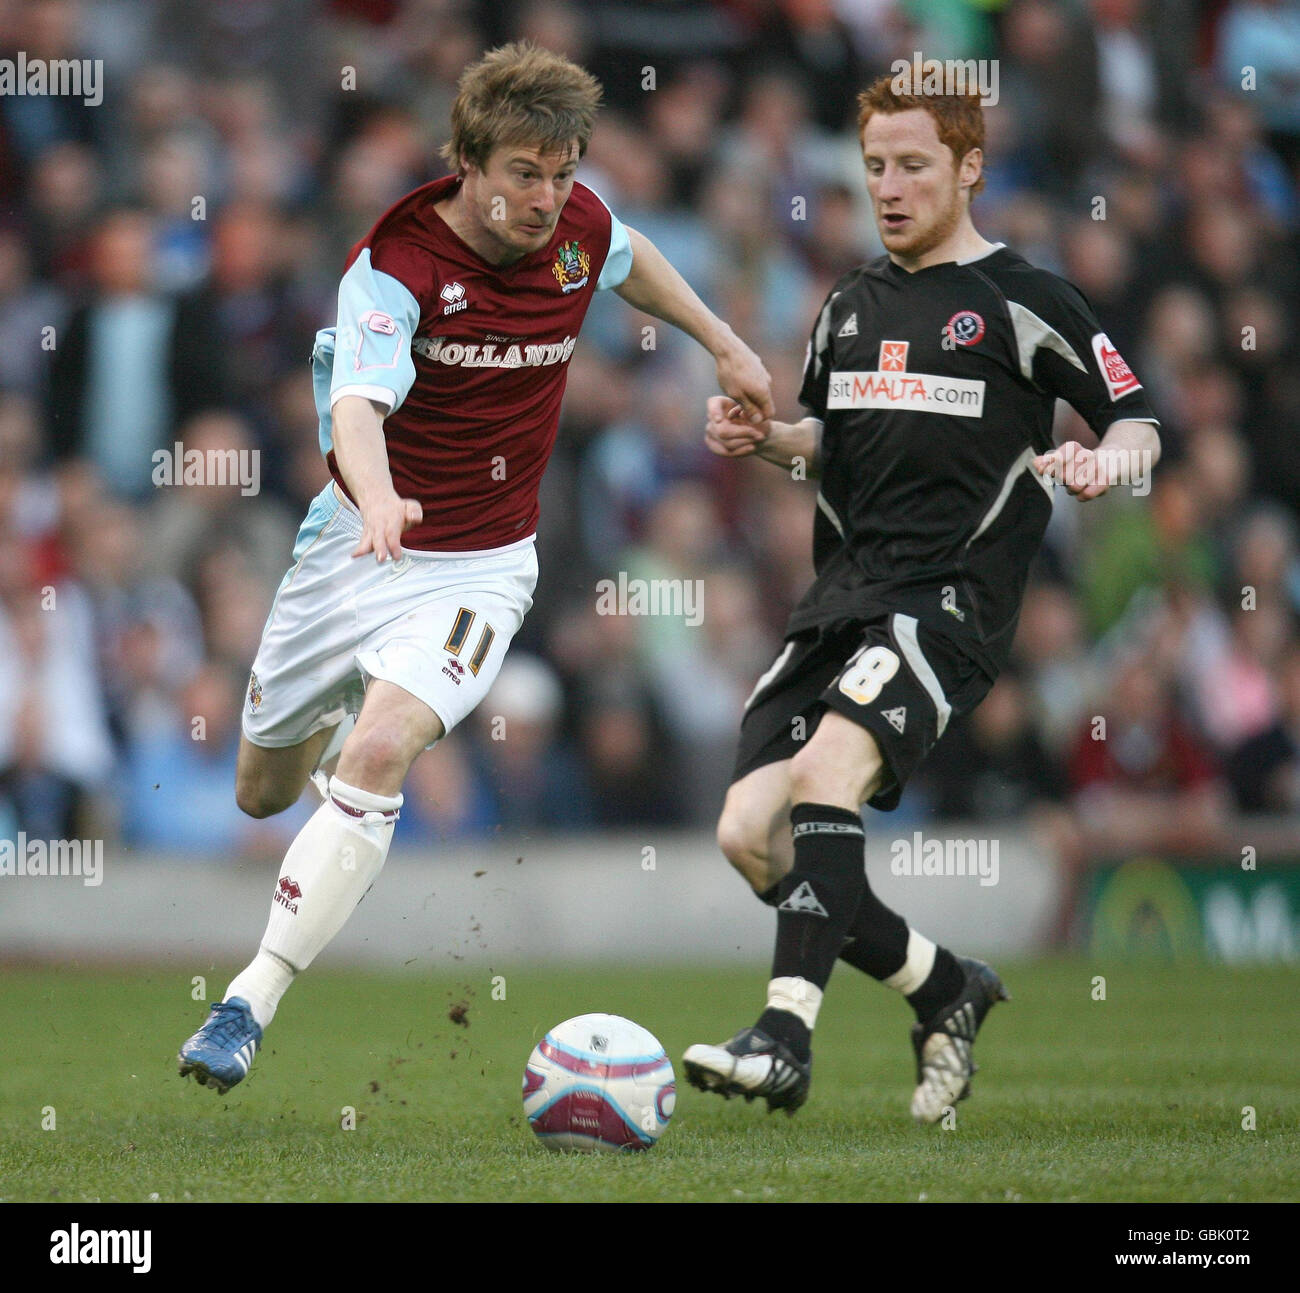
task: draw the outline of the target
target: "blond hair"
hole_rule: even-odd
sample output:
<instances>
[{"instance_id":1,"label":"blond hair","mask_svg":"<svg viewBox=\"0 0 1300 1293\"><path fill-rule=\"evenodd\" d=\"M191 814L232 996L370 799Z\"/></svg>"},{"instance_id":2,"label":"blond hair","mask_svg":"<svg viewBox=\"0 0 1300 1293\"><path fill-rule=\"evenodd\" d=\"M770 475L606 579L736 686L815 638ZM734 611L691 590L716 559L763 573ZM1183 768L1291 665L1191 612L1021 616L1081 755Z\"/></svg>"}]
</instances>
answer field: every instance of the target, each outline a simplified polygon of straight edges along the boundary
<instances>
[{"instance_id":1,"label":"blond hair","mask_svg":"<svg viewBox=\"0 0 1300 1293\"><path fill-rule=\"evenodd\" d=\"M544 153L563 152L576 140L582 157L589 143L603 91L594 76L564 57L524 40L493 49L462 72L451 114L451 139L442 149L443 156L458 170L469 163L482 169L495 146L508 143L529 144Z\"/></svg>"}]
</instances>

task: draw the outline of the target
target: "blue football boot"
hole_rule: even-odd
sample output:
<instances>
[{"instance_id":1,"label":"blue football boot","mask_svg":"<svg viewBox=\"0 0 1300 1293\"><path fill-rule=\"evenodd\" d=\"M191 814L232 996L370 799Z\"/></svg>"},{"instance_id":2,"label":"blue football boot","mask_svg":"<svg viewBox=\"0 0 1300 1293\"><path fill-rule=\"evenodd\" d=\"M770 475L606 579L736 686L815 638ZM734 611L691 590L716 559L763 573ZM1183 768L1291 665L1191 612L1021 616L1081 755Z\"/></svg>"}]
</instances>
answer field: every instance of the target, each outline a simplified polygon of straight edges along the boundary
<instances>
[{"instance_id":1,"label":"blue football boot","mask_svg":"<svg viewBox=\"0 0 1300 1293\"><path fill-rule=\"evenodd\" d=\"M248 1004L243 998L235 997L228 1001L212 1004L210 1017L199 1030L183 1044L178 1055L179 1072L182 1077L193 1074L198 1085L215 1087L218 1095L223 1095L246 1076L262 1039L262 1030L255 1020Z\"/></svg>"}]
</instances>

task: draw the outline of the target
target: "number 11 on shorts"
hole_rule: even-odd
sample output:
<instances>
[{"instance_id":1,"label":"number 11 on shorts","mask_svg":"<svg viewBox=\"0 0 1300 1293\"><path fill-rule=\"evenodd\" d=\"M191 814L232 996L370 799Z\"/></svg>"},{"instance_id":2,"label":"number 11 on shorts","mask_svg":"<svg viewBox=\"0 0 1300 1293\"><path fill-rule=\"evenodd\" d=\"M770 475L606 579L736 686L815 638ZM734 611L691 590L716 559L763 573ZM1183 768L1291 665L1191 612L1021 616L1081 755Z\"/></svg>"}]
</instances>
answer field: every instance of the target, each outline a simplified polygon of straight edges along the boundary
<instances>
[{"instance_id":1,"label":"number 11 on shorts","mask_svg":"<svg viewBox=\"0 0 1300 1293\"><path fill-rule=\"evenodd\" d=\"M444 647L452 656L459 656L468 637L476 616L474 611L463 607L458 609L453 626ZM485 622L477 644L467 666L476 677L495 639L495 630Z\"/></svg>"}]
</instances>

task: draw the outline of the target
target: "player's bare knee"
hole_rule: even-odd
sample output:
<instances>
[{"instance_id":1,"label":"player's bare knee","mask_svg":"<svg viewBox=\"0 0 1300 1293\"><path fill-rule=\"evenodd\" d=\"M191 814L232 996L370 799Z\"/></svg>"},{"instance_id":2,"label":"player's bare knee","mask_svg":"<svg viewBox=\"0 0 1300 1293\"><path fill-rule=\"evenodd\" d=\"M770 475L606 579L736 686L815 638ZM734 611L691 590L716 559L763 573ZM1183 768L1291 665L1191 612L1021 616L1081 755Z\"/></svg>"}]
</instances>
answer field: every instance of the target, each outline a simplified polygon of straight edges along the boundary
<instances>
[{"instance_id":1,"label":"player's bare knee","mask_svg":"<svg viewBox=\"0 0 1300 1293\"><path fill-rule=\"evenodd\" d=\"M821 803L857 806L863 799L859 797L867 769L856 766L846 766L834 751L821 748L814 743L809 743L792 760L790 771L791 799L793 803Z\"/></svg>"},{"instance_id":2,"label":"player's bare knee","mask_svg":"<svg viewBox=\"0 0 1300 1293\"><path fill-rule=\"evenodd\" d=\"M377 793L392 793L390 787L403 781L413 755L403 734L385 725L375 724L356 728L345 742L338 763L337 774L344 783Z\"/></svg>"},{"instance_id":3,"label":"player's bare knee","mask_svg":"<svg viewBox=\"0 0 1300 1293\"><path fill-rule=\"evenodd\" d=\"M237 775L235 793L237 806L247 815L256 819L264 819L282 812L294 803L298 796L253 775Z\"/></svg>"},{"instance_id":4,"label":"player's bare knee","mask_svg":"<svg viewBox=\"0 0 1300 1293\"><path fill-rule=\"evenodd\" d=\"M737 811L725 809L718 822L717 833L718 846L734 868L758 891L766 888L768 865L767 833L765 827Z\"/></svg>"},{"instance_id":5,"label":"player's bare knee","mask_svg":"<svg viewBox=\"0 0 1300 1293\"><path fill-rule=\"evenodd\" d=\"M830 770L816 747L810 744L803 747L792 760L790 770L791 799L794 804L806 802L823 802L830 789Z\"/></svg>"}]
</instances>

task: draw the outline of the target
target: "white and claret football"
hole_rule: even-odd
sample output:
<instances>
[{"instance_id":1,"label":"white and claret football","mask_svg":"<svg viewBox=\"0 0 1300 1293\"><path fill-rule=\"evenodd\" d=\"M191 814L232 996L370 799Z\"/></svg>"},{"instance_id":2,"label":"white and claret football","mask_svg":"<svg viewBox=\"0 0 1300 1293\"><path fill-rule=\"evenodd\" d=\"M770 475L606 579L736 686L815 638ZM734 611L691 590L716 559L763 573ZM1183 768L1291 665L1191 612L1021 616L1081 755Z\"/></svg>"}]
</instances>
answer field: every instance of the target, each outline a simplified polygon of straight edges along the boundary
<instances>
[{"instance_id":1,"label":"white and claret football","mask_svg":"<svg viewBox=\"0 0 1300 1293\"><path fill-rule=\"evenodd\" d=\"M584 1152L646 1150L657 1142L672 1115L676 1096L674 1069L663 1047L650 1031L618 1015L592 1013L569 1019L548 1032L533 1050L523 1073L523 1105L532 1129L548 1148Z\"/></svg>"}]
</instances>

